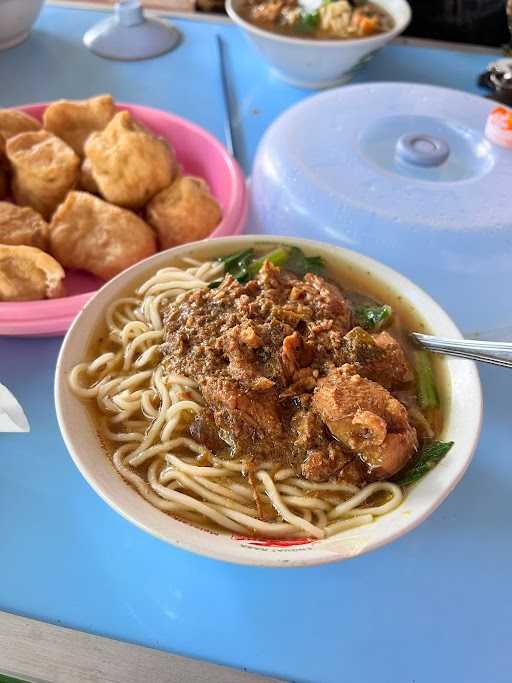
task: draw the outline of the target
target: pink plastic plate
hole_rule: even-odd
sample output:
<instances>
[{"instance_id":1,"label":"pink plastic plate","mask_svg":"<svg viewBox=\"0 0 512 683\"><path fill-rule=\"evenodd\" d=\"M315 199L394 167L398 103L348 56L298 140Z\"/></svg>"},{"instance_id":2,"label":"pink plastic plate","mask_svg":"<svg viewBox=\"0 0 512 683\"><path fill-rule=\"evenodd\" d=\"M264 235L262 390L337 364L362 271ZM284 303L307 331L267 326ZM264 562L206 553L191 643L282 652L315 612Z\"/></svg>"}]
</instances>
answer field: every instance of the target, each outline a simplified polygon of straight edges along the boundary
<instances>
[{"instance_id":1,"label":"pink plastic plate","mask_svg":"<svg viewBox=\"0 0 512 683\"><path fill-rule=\"evenodd\" d=\"M223 209L223 220L207 239L241 233L245 223L247 211L247 195L244 177L239 166L222 145L210 134L198 126L182 118L162 111L141 106L119 103L117 108L130 111L134 117L158 135L168 140L176 150L177 159L186 173L204 178ZM77 314L103 283L95 277L79 271L67 271L65 282L67 296L58 299L24 302L0 303L0 335L35 336L55 336L64 334ZM17 108L41 120L49 103L22 106Z\"/></svg>"}]
</instances>

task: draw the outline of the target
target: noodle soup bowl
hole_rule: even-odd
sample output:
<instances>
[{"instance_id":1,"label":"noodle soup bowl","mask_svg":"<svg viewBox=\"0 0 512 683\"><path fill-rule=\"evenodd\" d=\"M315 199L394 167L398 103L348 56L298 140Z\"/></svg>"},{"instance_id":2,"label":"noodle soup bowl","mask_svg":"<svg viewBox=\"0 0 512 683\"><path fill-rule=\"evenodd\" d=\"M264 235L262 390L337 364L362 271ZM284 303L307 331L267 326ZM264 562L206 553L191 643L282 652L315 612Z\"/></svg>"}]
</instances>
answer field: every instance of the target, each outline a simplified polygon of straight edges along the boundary
<instances>
[{"instance_id":1,"label":"noodle soup bowl","mask_svg":"<svg viewBox=\"0 0 512 683\"><path fill-rule=\"evenodd\" d=\"M379 0L377 4L389 13L393 19L394 25L392 30L362 38L350 39L316 39L278 34L261 28L243 18L241 10L246 0L226 0L226 10L231 19L236 23L276 75L296 87L312 89L323 89L346 83L382 48L405 30L411 19L411 9L406 0Z\"/></svg>"},{"instance_id":2,"label":"noodle soup bowl","mask_svg":"<svg viewBox=\"0 0 512 683\"><path fill-rule=\"evenodd\" d=\"M285 237L248 236L229 237L189 244L159 253L125 271L105 285L88 303L76 319L65 337L57 364L55 380L56 411L61 431L69 452L80 472L98 494L115 510L135 525L166 542L202 555L235 563L281 567L305 566L344 560L370 551L391 542L415 528L437 508L461 479L472 458L479 437L482 414L482 398L478 374L474 362L449 357L440 360L438 369L442 374L443 430L439 437L445 441L454 441L454 446L448 455L422 479L408 490L401 503L390 512L376 516L370 523L342 530L327 538L316 539L305 533L297 537L255 537L235 531L222 531L178 519L155 507L119 475L101 444L89 400L78 398L69 385L73 369L85 360L92 361L91 345L101 331L107 311L114 310L116 301L129 295L159 270L172 265L181 265L182 259L211 260L258 244L270 250L280 244L299 246L307 255L321 255L331 273L350 276L350 281L371 282L378 286L382 299L402 310L405 305L413 308L422 320L423 328L439 336L461 338L460 332L445 312L423 291L403 276L380 263L353 251L323 243Z\"/></svg>"}]
</instances>

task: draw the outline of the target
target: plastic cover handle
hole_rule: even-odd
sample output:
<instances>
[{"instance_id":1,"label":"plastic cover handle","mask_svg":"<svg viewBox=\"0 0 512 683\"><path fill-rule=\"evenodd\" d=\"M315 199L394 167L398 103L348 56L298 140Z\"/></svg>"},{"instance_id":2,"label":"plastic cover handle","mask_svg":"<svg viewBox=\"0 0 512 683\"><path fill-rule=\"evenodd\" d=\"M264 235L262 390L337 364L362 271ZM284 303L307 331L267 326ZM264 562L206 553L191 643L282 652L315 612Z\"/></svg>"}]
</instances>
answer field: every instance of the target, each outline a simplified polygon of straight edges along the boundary
<instances>
[{"instance_id":1,"label":"plastic cover handle","mask_svg":"<svg viewBox=\"0 0 512 683\"><path fill-rule=\"evenodd\" d=\"M416 166L427 167L432 167L439 166L445 162L450 154L450 150L448 145L443 139L427 134L420 133L416 134L407 134L400 137L396 146L396 156L399 161Z\"/></svg>"},{"instance_id":2,"label":"plastic cover handle","mask_svg":"<svg viewBox=\"0 0 512 683\"><path fill-rule=\"evenodd\" d=\"M138 25L144 22L144 16L140 0L121 0L116 3L115 10L119 23L126 27Z\"/></svg>"}]
</instances>

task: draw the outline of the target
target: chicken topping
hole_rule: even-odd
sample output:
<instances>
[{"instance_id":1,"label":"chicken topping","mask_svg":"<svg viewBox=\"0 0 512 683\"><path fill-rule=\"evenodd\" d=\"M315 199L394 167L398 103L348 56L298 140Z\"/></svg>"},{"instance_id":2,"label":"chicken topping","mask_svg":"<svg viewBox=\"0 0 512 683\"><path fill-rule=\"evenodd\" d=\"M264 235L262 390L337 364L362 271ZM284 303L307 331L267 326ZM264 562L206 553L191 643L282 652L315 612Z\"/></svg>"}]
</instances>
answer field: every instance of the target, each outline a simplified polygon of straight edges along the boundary
<instances>
[{"instance_id":1,"label":"chicken topping","mask_svg":"<svg viewBox=\"0 0 512 683\"><path fill-rule=\"evenodd\" d=\"M337 286L316 274L308 273L302 278L279 268L266 261L255 279L241 284L228 274L217 289L193 290L177 303L170 304L165 315L165 342L163 349L167 370L193 377L199 384L206 406L193 422L190 431L193 436L223 457L233 457L257 461L271 461L294 468L297 474L314 481L322 481L335 476L358 485L393 474L407 461L417 447L416 431L409 423L406 408L388 392L388 388L402 387L413 378L399 342L387 332L372 335L353 325L353 315L349 301Z\"/></svg>"},{"instance_id":2,"label":"chicken topping","mask_svg":"<svg viewBox=\"0 0 512 683\"><path fill-rule=\"evenodd\" d=\"M313 396L313 408L320 416L334 437L344 446L359 456L367 466L372 478L380 479L392 476L404 466L416 450L418 444L416 430L410 425L406 408L382 386L357 374L353 366L347 364L333 371L319 381Z\"/></svg>"}]
</instances>

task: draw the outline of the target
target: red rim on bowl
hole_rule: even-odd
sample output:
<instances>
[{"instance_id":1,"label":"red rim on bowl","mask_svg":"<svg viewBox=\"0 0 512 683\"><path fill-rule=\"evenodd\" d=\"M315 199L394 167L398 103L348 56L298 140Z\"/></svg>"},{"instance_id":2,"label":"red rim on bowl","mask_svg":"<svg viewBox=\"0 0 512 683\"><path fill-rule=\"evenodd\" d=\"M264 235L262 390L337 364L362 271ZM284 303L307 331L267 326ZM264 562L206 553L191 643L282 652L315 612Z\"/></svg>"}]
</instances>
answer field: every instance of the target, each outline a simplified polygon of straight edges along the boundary
<instances>
[{"instance_id":1,"label":"red rim on bowl","mask_svg":"<svg viewBox=\"0 0 512 683\"><path fill-rule=\"evenodd\" d=\"M223 219L217 228L211 233L210 238L240 234L243 229L246 219L248 201L244 176L238 164L215 137L202 128L182 118L160 110L132 104L118 103L116 107L129 111L152 131L170 141L175 149L178 160L187 173L200 176L207 181L213 194L222 206ZM67 275L77 293L59 299L22 302L0 302L0 335L35 336L54 336L64 334L75 317L102 284L92 279L71 273ZM40 120L49 102L16 107Z\"/></svg>"}]
</instances>

